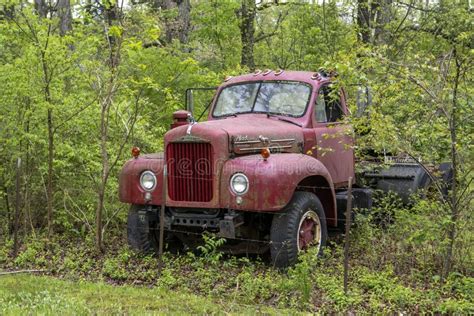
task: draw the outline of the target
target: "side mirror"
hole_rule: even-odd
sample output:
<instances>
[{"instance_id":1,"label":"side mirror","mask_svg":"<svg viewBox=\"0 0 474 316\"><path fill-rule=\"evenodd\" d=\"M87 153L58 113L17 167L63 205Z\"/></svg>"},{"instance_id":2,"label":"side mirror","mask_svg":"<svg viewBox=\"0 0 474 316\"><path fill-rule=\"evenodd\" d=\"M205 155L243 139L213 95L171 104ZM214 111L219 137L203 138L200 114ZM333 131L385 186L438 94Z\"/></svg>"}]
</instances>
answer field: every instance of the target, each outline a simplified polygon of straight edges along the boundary
<instances>
[{"instance_id":1,"label":"side mirror","mask_svg":"<svg viewBox=\"0 0 474 316\"><path fill-rule=\"evenodd\" d=\"M194 109L193 90L193 89L194 88L190 88L186 90L185 97L185 101L186 109L192 116Z\"/></svg>"},{"instance_id":2,"label":"side mirror","mask_svg":"<svg viewBox=\"0 0 474 316\"><path fill-rule=\"evenodd\" d=\"M357 97L356 102L357 108L356 117L360 117L366 114L369 107L371 106L372 102L372 98L371 91L370 87L366 86L358 86L357 93Z\"/></svg>"},{"instance_id":3,"label":"side mirror","mask_svg":"<svg viewBox=\"0 0 474 316\"><path fill-rule=\"evenodd\" d=\"M191 115L191 116L195 115L196 110L196 115L200 113L196 121L200 121L201 118L204 114L209 108L212 102L212 97L209 103L209 93L204 93L207 91L212 92L212 96L217 88L218 87L199 87L195 88L190 88L186 89L185 94L185 101L186 109ZM201 93L193 94L198 91L201 91ZM194 104L196 100L196 105Z\"/></svg>"}]
</instances>

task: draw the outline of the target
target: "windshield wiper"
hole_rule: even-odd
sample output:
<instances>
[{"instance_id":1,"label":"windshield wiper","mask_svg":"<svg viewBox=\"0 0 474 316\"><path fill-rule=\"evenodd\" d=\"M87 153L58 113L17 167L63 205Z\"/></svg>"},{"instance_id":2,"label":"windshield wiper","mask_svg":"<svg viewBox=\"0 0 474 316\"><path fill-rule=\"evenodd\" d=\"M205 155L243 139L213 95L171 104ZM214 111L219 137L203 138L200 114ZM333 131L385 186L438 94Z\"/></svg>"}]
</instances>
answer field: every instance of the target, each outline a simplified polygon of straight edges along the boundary
<instances>
[{"instance_id":1,"label":"windshield wiper","mask_svg":"<svg viewBox=\"0 0 474 316\"><path fill-rule=\"evenodd\" d=\"M290 123L296 125L300 127L303 127L302 124L292 121L291 120L279 117L278 118L277 116L278 120Z\"/></svg>"},{"instance_id":2,"label":"windshield wiper","mask_svg":"<svg viewBox=\"0 0 474 316\"><path fill-rule=\"evenodd\" d=\"M290 123L296 125L300 127L304 127L301 124L288 119L277 116L274 114L267 112L266 111L267 117L268 118L273 117L278 119L278 120Z\"/></svg>"},{"instance_id":3,"label":"windshield wiper","mask_svg":"<svg viewBox=\"0 0 474 316\"><path fill-rule=\"evenodd\" d=\"M235 113L231 113L223 115L222 115L217 118L227 118L232 116L233 117L237 117L237 114Z\"/></svg>"}]
</instances>

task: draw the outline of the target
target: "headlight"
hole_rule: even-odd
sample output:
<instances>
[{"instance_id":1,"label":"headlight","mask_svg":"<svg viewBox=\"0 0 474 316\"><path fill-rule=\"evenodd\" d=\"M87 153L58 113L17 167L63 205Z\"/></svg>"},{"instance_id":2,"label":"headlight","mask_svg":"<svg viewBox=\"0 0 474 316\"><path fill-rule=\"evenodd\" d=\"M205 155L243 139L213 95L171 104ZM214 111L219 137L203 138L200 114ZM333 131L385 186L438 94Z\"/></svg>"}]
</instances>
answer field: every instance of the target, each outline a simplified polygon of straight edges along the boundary
<instances>
[{"instance_id":1,"label":"headlight","mask_svg":"<svg viewBox=\"0 0 474 316\"><path fill-rule=\"evenodd\" d=\"M233 193L237 195L241 195L245 194L248 190L249 186L249 182L247 176L246 176L242 173L237 173L232 176L232 177L230 181L230 187Z\"/></svg>"},{"instance_id":2,"label":"headlight","mask_svg":"<svg viewBox=\"0 0 474 316\"><path fill-rule=\"evenodd\" d=\"M141 174L140 179L140 184L143 190L144 189L146 191L152 191L155 189L157 181L156 182L156 178L153 172L149 171L145 171Z\"/></svg>"}]
</instances>

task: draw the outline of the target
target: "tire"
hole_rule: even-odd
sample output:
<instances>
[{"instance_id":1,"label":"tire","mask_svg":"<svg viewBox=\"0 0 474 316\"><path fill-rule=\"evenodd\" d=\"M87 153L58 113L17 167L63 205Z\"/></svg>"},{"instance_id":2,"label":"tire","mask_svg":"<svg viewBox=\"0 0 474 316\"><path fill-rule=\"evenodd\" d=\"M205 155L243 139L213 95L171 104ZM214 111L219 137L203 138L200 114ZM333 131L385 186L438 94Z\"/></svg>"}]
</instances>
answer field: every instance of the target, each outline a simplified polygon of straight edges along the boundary
<instances>
[{"instance_id":1,"label":"tire","mask_svg":"<svg viewBox=\"0 0 474 316\"><path fill-rule=\"evenodd\" d=\"M132 205L129 210L127 224L127 238L129 246L135 251L141 253L145 254L149 254L157 251L158 247L158 243L157 238L158 233L156 222L150 222L149 217L146 210L144 210L142 206L138 205Z\"/></svg>"},{"instance_id":2,"label":"tire","mask_svg":"<svg viewBox=\"0 0 474 316\"><path fill-rule=\"evenodd\" d=\"M271 258L273 266L277 268L284 269L295 264L298 259L298 254L312 246L319 246L318 255L322 254L322 250L326 243L327 239L327 228L325 215L323 207L317 196L309 192L295 192L294 196L282 212L274 215L272 222L270 236L271 243L270 248ZM300 234L300 232L305 232L305 234ZM308 241L313 240L312 244ZM317 245L313 243L316 241ZM307 229L304 229L305 225Z\"/></svg>"}]
</instances>

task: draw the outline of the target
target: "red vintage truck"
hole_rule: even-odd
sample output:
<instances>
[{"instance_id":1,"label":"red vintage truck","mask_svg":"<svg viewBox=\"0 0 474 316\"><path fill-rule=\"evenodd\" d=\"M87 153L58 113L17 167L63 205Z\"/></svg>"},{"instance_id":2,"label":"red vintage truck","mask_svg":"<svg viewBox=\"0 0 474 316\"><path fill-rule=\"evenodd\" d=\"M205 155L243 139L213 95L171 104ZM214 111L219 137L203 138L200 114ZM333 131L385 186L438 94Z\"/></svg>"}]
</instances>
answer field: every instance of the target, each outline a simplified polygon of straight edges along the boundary
<instances>
[{"instance_id":1,"label":"red vintage truck","mask_svg":"<svg viewBox=\"0 0 474 316\"><path fill-rule=\"evenodd\" d=\"M161 207L164 203L164 232L168 246L185 245L190 249L200 242L202 232L213 232L227 239L225 250L234 253L270 253L273 266L284 267L294 264L300 252L310 247L316 247L321 251L326 244L329 228L337 227L346 220L343 215L346 207L348 181L351 177L355 184L352 192L354 208L371 208L373 189L398 192L404 201L415 191L428 186L430 178L423 168L413 163L393 163L389 168L358 174L366 185L357 185L355 171L354 143L352 127L344 123L343 117L349 114L344 90L336 88L330 75L324 72L276 71L267 70L228 78L218 87L209 108L207 121L197 122L193 119L192 106L173 114L173 124L164 137L164 153L140 155L138 148L131 150L134 157L125 164L120 176L119 195L122 202L131 204L128 219L128 240L131 247L140 251L150 251L156 247Z\"/></svg>"}]
</instances>

